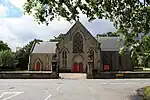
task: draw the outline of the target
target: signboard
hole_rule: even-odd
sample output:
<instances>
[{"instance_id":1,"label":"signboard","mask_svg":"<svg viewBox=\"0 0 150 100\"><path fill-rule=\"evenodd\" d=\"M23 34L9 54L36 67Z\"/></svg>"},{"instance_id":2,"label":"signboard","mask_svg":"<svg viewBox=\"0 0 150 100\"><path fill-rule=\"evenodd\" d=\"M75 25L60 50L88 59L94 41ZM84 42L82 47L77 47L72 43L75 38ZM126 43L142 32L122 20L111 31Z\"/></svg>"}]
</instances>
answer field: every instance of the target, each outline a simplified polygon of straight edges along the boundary
<instances>
[{"instance_id":1,"label":"signboard","mask_svg":"<svg viewBox=\"0 0 150 100\"><path fill-rule=\"evenodd\" d=\"M116 74L116 76L124 76L124 74Z\"/></svg>"}]
</instances>

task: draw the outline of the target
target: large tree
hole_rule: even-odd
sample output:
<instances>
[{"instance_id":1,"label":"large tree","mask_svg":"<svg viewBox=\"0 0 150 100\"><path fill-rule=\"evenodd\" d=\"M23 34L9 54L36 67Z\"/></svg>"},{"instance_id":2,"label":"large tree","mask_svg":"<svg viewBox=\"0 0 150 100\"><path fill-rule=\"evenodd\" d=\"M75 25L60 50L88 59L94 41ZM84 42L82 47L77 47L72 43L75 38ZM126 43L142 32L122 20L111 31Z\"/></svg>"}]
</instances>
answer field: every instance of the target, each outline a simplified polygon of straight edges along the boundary
<instances>
[{"instance_id":1,"label":"large tree","mask_svg":"<svg viewBox=\"0 0 150 100\"><path fill-rule=\"evenodd\" d=\"M15 68L16 64L17 64L17 60L15 60L15 56L11 51L5 50L4 51L0 51L0 67L5 69L10 68Z\"/></svg>"},{"instance_id":2,"label":"large tree","mask_svg":"<svg viewBox=\"0 0 150 100\"><path fill-rule=\"evenodd\" d=\"M25 11L29 14L33 14L38 23L46 23L48 26L48 23L56 17L61 17L59 16L66 18L67 21L75 20L79 17L79 13L82 13L86 15L90 22L91 21L95 19L101 19L103 18L108 19L112 22L113 22L115 27L116 27L118 35L120 36L120 39L124 41L124 45L126 45L120 50L122 51L126 50L127 46L131 51L131 57L138 59L138 63L141 62L145 62L141 60L144 57L150 58L149 54L150 52L149 48L148 48L150 44L148 42L150 39L149 35L150 29L150 0L27 0L27 1L24 6Z\"/></svg>"}]
</instances>

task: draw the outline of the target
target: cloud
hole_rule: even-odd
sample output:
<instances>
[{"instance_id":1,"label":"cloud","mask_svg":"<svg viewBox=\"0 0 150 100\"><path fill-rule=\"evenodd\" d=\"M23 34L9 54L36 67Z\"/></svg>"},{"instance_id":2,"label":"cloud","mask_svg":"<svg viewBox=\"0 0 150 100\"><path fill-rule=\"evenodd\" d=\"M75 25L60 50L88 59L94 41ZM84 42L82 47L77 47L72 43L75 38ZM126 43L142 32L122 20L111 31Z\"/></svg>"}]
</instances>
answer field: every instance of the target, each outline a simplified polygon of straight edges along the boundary
<instances>
[{"instance_id":1,"label":"cloud","mask_svg":"<svg viewBox=\"0 0 150 100\"><path fill-rule=\"evenodd\" d=\"M14 52L17 46L21 46L21 47L28 43L30 41L36 38L44 40L48 40L54 36L58 35L61 32L65 32L68 28L70 25L70 23L64 20L59 21L57 20L52 21L49 25L50 26L40 25L39 25L35 22L34 21L33 17L29 16L24 16L20 18L1 18L0 21L0 40L2 40L8 43L8 44L12 49Z\"/></svg>"},{"instance_id":2,"label":"cloud","mask_svg":"<svg viewBox=\"0 0 150 100\"><path fill-rule=\"evenodd\" d=\"M27 0L9 0L12 4L22 10L23 8L23 6L26 1Z\"/></svg>"},{"instance_id":3,"label":"cloud","mask_svg":"<svg viewBox=\"0 0 150 100\"><path fill-rule=\"evenodd\" d=\"M94 34L93 35L106 33L107 32L115 32L116 30L113 25L113 23L108 20L102 19L103 20L97 19L92 22L90 23L87 22L86 24L90 32Z\"/></svg>"},{"instance_id":4,"label":"cloud","mask_svg":"<svg viewBox=\"0 0 150 100\"><path fill-rule=\"evenodd\" d=\"M49 39L59 35L59 33L66 33L73 24L72 24L68 22L63 19L59 20L61 21L55 20L51 22L50 22L49 26L42 25L38 25L37 22L34 22L34 18L30 16L24 16L20 18L6 18L0 19L0 39L1 39L8 43L11 48L15 51L16 47L21 46L21 47L28 43L30 41L36 38L44 40L49 40ZM110 31L114 31L115 30L112 26L112 24L105 20L100 20L94 21L91 23L90 23L85 19L81 19L81 21L90 32L94 35L98 33L102 33Z\"/></svg>"},{"instance_id":5,"label":"cloud","mask_svg":"<svg viewBox=\"0 0 150 100\"><path fill-rule=\"evenodd\" d=\"M21 17L0 18L0 40L4 40L3 41L8 43L8 44L12 49L14 52L16 49L16 47L21 47L25 45L32 40L36 38L39 39L45 40L49 40L49 39L59 35L59 33L66 33L73 24L72 24L68 22L62 18L61 18L59 22L56 18L54 21L50 22L49 26L42 25L38 25L37 22L35 22L33 17L31 16L24 15ZM115 29L111 23L109 21L105 20L96 20L90 23L88 22L86 17L82 15L81 16L80 20L90 32L94 35L98 33L102 33L110 31L115 31ZM17 7L21 8L25 0L8 0ZM3 9L7 9L5 8L3 7Z\"/></svg>"},{"instance_id":6,"label":"cloud","mask_svg":"<svg viewBox=\"0 0 150 100\"><path fill-rule=\"evenodd\" d=\"M22 12L21 9L12 4L10 1L6 0L1 0L0 2L1 12L0 18L1 16L1 18L6 17L21 17L22 16Z\"/></svg>"},{"instance_id":7,"label":"cloud","mask_svg":"<svg viewBox=\"0 0 150 100\"><path fill-rule=\"evenodd\" d=\"M1 4L0 5L0 16L5 17L6 15L7 10L8 12L8 7Z\"/></svg>"}]
</instances>

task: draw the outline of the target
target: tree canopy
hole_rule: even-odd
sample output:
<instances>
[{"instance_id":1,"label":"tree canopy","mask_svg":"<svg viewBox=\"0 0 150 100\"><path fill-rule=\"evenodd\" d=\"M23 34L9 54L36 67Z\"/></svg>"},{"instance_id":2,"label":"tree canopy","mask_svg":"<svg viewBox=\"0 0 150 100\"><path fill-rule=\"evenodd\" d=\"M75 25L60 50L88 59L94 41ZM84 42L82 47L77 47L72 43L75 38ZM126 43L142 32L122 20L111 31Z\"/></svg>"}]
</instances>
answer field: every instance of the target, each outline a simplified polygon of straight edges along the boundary
<instances>
[{"instance_id":1,"label":"tree canopy","mask_svg":"<svg viewBox=\"0 0 150 100\"><path fill-rule=\"evenodd\" d=\"M8 67L12 68L16 66L17 62L17 60L15 60L15 55L10 51L6 50L4 51L0 51L0 67L8 68Z\"/></svg>"},{"instance_id":2,"label":"tree canopy","mask_svg":"<svg viewBox=\"0 0 150 100\"><path fill-rule=\"evenodd\" d=\"M7 43L2 42L4 41L0 41L0 51L9 50L11 50L7 44Z\"/></svg>"},{"instance_id":3,"label":"tree canopy","mask_svg":"<svg viewBox=\"0 0 150 100\"><path fill-rule=\"evenodd\" d=\"M48 23L54 19L55 17L59 18L60 17L66 18L67 21L77 20L77 17L78 19L80 13L85 14L89 20L90 21L94 20L95 19L104 19L102 18L108 19L112 22L117 30L116 34L117 33L120 37L121 38L119 39L124 41L124 47L119 50L123 51L127 49L125 48L129 48L131 51L131 57L138 58L136 59L141 59L142 57L147 56L147 58L150 58L149 54L150 52L149 48L148 47L149 43L147 43L150 38L149 34L150 30L150 0L27 0L27 1L24 6L24 8L25 12L29 14L33 14L38 23L46 23L48 26ZM141 60L137 60L139 61L138 64Z\"/></svg>"}]
</instances>

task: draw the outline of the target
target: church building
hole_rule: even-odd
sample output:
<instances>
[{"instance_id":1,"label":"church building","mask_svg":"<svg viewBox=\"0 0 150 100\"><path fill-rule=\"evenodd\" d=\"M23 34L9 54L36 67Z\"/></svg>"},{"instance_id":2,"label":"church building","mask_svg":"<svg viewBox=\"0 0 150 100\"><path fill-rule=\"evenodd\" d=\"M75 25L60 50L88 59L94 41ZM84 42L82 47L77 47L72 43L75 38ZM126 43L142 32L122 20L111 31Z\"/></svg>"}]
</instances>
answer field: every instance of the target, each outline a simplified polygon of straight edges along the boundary
<instances>
[{"instance_id":1,"label":"church building","mask_svg":"<svg viewBox=\"0 0 150 100\"><path fill-rule=\"evenodd\" d=\"M56 62L60 72L71 72L82 73L87 72L89 66L93 68L91 69L95 69L101 72L104 71L114 71L131 70L133 69L131 61L130 54L128 52L124 55L123 56L119 54L119 48L117 44L118 37L101 37L97 38L93 37L91 33L86 29L80 21L77 21L70 29L66 34L64 34L62 38L57 42L46 42L35 43L33 46L29 60L28 70L33 71L51 71L52 69L52 61L55 59Z\"/></svg>"}]
</instances>

